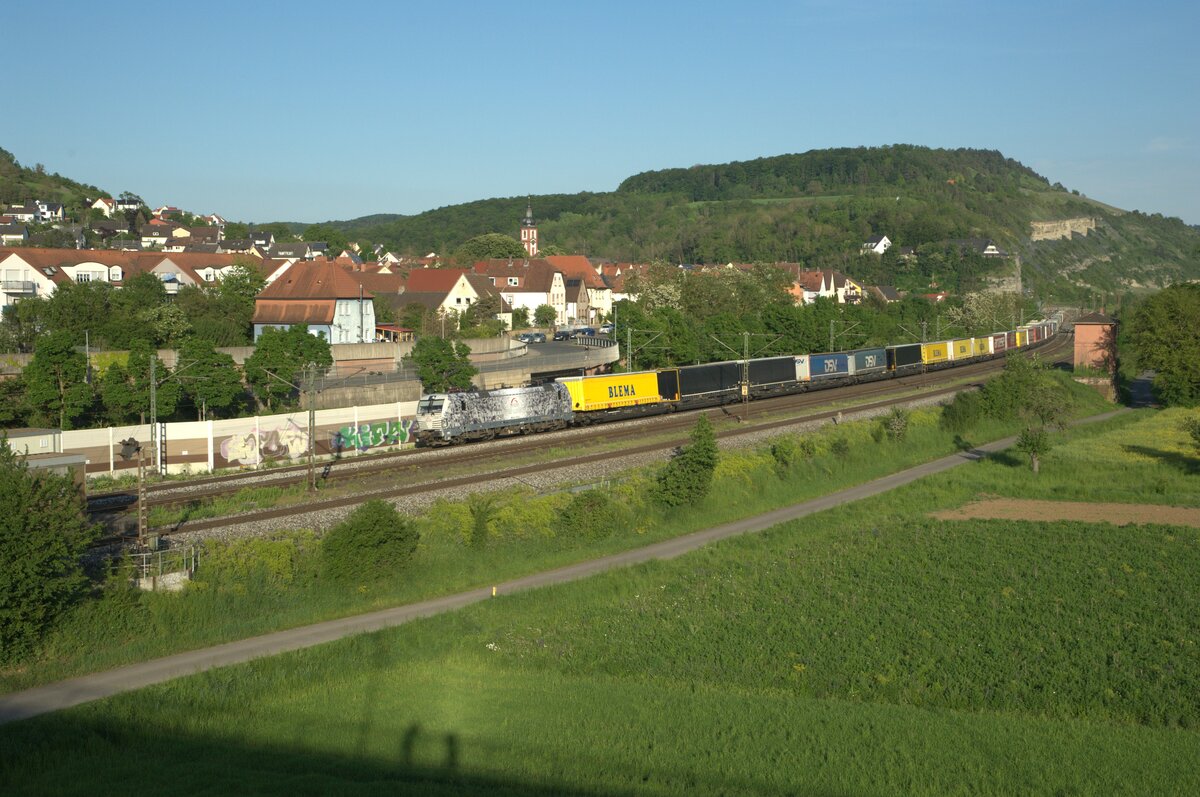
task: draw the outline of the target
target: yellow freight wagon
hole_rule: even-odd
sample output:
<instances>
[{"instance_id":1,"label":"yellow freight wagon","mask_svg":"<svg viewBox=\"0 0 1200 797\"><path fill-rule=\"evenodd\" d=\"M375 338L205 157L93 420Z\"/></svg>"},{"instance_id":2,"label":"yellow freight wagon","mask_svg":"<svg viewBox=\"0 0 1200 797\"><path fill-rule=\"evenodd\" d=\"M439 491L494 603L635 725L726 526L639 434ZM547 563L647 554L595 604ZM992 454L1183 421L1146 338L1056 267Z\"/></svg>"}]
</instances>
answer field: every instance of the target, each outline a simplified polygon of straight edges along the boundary
<instances>
[{"instance_id":1,"label":"yellow freight wagon","mask_svg":"<svg viewBox=\"0 0 1200 797\"><path fill-rule=\"evenodd\" d=\"M571 397L573 411L584 412L658 403L662 400L659 392L657 371L640 372L580 377L564 377L557 380L565 386Z\"/></svg>"},{"instance_id":2,"label":"yellow freight wagon","mask_svg":"<svg viewBox=\"0 0 1200 797\"><path fill-rule=\"evenodd\" d=\"M950 342L946 341L932 343L923 343L921 351L923 364L941 363L949 361L949 348Z\"/></svg>"},{"instance_id":3,"label":"yellow freight wagon","mask_svg":"<svg viewBox=\"0 0 1200 797\"><path fill-rule=\"evenodd\" d=\"M992 354L991 347L991 338L989 337L974 338L974 352L975 356L987 356Z\"/></svg>"},{"instance_id":4,"label":"yellow freight wagon","mask_svg":"<svg viewBox=\"0 0 1200 797\"><path fill-rule=\"evenodd\" d=\"M1017 330L1016 335L1016 340L1018 348L1027 346L1029 342L1028 337L1028 330Z\"/></svg>"},{"instance_id":5,"label":"yellow freight wagon","mask_svg":"<svg viewBox=\"0 0 1200 797\"><path fill-rule=\"evenodd\" d=\"M973 339L968 338L964 339L958 339L951 341L952 360L957 361L970 359L973 355Z\"/></svg>"}]
</instances>

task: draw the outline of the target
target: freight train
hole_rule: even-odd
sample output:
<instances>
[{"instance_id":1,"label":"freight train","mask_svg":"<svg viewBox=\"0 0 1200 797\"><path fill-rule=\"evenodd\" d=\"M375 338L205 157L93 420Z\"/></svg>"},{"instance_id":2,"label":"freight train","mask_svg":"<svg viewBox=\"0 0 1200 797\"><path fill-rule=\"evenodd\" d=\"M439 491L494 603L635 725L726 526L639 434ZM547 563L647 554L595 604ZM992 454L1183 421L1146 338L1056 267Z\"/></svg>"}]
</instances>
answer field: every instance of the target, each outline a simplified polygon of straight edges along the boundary
<instances>
[{"instance_id":1,"label":"freight train","mask_svg":"<svg viewBox=\"0 0 1200 797\"><path fill-rule=\"evenodd\" d=\"M947 368L1004 356L1009 351L1039 345L1058 332L1058 320L1037 321L1017 329L979 337L897 345L840 352L761 358L615 374L566 377L538 386L427 395L420 399L415 420L417 445L434 446L544 431L659 413L716 406L751 399L823 389Z\"/></svg>"}]
</instances>

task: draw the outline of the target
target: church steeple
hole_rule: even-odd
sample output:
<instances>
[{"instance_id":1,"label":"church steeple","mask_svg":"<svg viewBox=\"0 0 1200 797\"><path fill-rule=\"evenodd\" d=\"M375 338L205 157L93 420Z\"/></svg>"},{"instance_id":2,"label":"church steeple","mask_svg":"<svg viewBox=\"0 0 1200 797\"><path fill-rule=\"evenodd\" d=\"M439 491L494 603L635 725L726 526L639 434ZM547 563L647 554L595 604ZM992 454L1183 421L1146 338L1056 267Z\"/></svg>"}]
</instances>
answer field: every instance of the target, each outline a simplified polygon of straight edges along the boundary
<instances>
[{"instance_id":1,"label":"church steeple","mask_svg":"<svg viewBox=\"0 0 1200 797\"><path fill-rule=\"evenodd\" d=\"M536 257L538 253L537 228L532 215L531 197L527 197L527 208L525 216L521 221L520 236L520 240L529 257Z\"/></svg>"}]
</instances>

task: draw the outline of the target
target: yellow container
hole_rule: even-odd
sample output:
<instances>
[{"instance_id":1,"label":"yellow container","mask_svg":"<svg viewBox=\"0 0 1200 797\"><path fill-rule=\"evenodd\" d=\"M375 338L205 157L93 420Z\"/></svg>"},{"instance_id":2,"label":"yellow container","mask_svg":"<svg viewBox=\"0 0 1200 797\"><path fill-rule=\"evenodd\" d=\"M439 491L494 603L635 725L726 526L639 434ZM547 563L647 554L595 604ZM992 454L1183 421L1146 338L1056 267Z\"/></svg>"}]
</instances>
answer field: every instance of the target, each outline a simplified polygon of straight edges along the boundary
<instances>
[{"instance_id":1,"label":"yellow container","mask_svg":"<svg viewBox=\"0 0 1200 797\"><path fill-rule=\"evenodd\" d=\"M925 364L937 363L949 361L949 348L950 342L946 341L922 344L922 362Z\"/></svg>"},{"instance_id":2,"label":"yellow container","mask_svg":"<svg viewBox=\"0 0 1200 797\"><path fill-rule=\"evenodd\" d=\"M974 338L974 352L975 356L987 356L991 354L991 338L989 337Z\"/></svg>"},{"instance_id":3,"label":"yellow container","mask_svg":"<svg viewBox=\"0 0 1200 797\"><path fill-rule=\"evenodd\" d=\"M974 355L974 348L973 339L967 338L965 339L957 339L950 342L952 355L951 359L957 361L969 359Z\"/></svg>"},{"instance_id":4,"label":"yellow container","mask_svg":"<svg viewBox=\"0 0 1200 797\"><path fill-rule=\"evenodd\" d=\"M564 377L557 380L567 388L572 400L572 409L576 412L588 412L623 407L658 403L662 400L658 388L658 374L654 371L581 377Z\"/></svg>"},{"instance_id":5,"label":"yellow container","mask_svg":"<svg viewBox=\"0 0 1200 797\"><path fill-rule=\"evenodd\" d=\"M1023 347L1027 346L1029 342L1028 337L1028 330L1018 330L1016 333L1016 337L1017 347Z\"/></svg>"}]
</instances>

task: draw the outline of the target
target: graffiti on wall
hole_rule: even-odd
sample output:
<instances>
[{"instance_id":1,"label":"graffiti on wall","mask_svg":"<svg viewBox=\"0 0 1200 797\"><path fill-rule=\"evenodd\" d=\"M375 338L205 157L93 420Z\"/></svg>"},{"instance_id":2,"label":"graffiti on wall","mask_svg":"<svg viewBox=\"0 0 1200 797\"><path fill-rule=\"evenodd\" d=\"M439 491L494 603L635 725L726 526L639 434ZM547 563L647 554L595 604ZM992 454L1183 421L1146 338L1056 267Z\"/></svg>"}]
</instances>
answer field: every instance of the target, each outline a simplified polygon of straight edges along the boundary
<instances>
[{"instance_id":1,"label":"graffiti on wall","mask_svg":"<svg viewBox=\"0 0 1200 797\"><path fill-rule=\"evenodd\" d=\"M267 459L287 459L299 457L307 453L309 440L307 429L289 419L282 425L272 429L260 429L257 436L253 430L243 434L236 434L222 440L219 449L222 456L230 464L239 462L246 465L256 465Z\"/></svg>"},{"instance_id":2,"label":"graffiti on wall","mask_svg":"<svg viewBox=\"0 0 1200 797\"><path fill-rule=\"evenodd\" d=\"M410 441L414 423L412 419L400 421L387 421L361 424L357 426L348 425L333 433L331 440L332 449L337 452L355 449L364 452L374 447L399 445Z\"/></svg>"}]
</instances>

